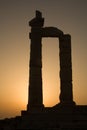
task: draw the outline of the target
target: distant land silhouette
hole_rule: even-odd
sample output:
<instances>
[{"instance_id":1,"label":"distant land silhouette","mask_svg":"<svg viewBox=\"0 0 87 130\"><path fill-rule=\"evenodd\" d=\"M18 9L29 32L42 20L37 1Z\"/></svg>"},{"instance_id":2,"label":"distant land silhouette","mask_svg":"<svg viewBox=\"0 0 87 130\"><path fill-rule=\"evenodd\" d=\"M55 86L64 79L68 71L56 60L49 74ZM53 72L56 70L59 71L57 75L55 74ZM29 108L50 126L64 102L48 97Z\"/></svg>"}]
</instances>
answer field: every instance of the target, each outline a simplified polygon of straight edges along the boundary
<instances>
[{"instance_id":1,"label":"distant land silhouette","mask_svg":"<svg viewBox=\"0 0 87 130\"><path fill-rule=\"evenodd\" d=\"M59 29L55 27L44 27L44 19L41 12L37 10L36 12L36 16L30 21L29 22L29 26L31 26L31 32L29 33L29 37L31 41L30 50L30 60L29 69L30 67L29 73L30 77L29 78L29 86L28 99L27 110L22 110L21 112L21 116L19 116L12 118L8 119L0 120L0 130L38 130L36 129L43 130L87 130L87 105L76 105L75 101L73 101L72 81L72 66L71 47L71 38L70 34L64 34L64 32ZM42 82L42 38L45 37L50 37L54 38L55 37L59 39L59 50L60 70L60 93L59 97L60 101L59 103L52 107L45 107L43 103L43 99Z\"/></svg>"}]
</instances>

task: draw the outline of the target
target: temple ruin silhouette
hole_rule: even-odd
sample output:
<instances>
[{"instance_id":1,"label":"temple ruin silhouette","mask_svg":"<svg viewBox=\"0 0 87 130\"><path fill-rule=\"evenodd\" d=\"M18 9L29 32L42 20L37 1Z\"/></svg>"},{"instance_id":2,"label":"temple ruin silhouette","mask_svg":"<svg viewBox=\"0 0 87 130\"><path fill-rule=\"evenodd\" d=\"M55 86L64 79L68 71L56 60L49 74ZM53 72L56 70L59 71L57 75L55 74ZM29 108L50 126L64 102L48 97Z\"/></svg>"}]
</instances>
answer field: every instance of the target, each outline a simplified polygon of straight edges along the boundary
<instances>
[{"instance_id":1,"label":"temple ruin silhouette","mask_svg":"<svg viewBox=\"0 0 87 130\"><path fill-rule=\"evenodd\" d=\"M30 42L31 40L30 47L30 53L29 76L28 98L28 100L27 109L21 111L21 116L13 118L6 121L7 120L0 122L1 126L0 128L4 128L3 123L6 127L6 122L8 127L9 128L13 128L16 130L24 130L39 129L46 130L44 129L55 130L87 130L87 107L85 104L84 106L80 105L76 105L75 101L73 101L73 93L72 74L72 66L71 47L71 38L70 34L65 34L59 29L55 27L44 27L44 19L42 16L41 12L37 10L36 13L35 18L34 18L30 21L29 22L29 26L31 27L31 31L29 34ZM55 38L55 37L59 39L59 52L60 72L60 93L59 97L60 101L59 103L52 107L45 107L43 103L42 78L42 38L44 38L45 37L50 37Z\"/></svg>"},{"instance_id":2,"label":"temple ruin silhouette","mask_svg":"<svg viewBox=\"0 0 87 130\"><path fill-rule=\"evenodd\" d=\"M44 18L42 18L42 16L41 12L37 11L36 12L36 17L29 22L29 26L31 26L31 32L29 35L30 41L31 39L30 54L30 68L29 89L29 96L27 108L27 111L29 111L33 109L41 109L44 107L43 100L42 83L42 38L46 37L50 37L55 38L53 37L59 38L59 48L60 66L60 104L63 105L75 105L74 101L73 100L72 83L72 70L71 53L71 37L69 34L65 34L60 30L55 27L43 27L44 25Z\"/></svg>"}]
</instances>

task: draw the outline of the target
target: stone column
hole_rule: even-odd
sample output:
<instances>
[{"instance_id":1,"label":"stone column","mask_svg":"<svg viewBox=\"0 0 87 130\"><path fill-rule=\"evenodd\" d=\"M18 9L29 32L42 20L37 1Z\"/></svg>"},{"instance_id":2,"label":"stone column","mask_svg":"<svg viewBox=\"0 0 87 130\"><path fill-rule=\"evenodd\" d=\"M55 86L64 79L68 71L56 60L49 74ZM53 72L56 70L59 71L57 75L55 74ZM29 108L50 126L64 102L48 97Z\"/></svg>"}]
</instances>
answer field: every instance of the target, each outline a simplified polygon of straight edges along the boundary
<instances>
[{"instance_id":1,"label":"stone column","mask_svg":"<svg viewBox=\"0 0 87 130\"><path fill-rule=\"evenodd\" d=\"M31 38L30 53L30 70L29 75L30 73L29 77L30 75L29 80L29 91L28 95L29 95L27 108L28 110L33 109L37 109L43 107L43 102L42 87L42 47L41 40L42 38L41 33L41 29L43 25L44 19L42 17L40 12L38 11L36 11L36 17L32 20L29 22L29 24L31 27L30 40Z\"/></svg>"},{"instance_id":2,"label":"stone column","mask_svg":"<svg viewBox=\"0 0 87 130\"><path fill-rule=\"evenodd\" d=\"M60 59L60 103L65 104L74 104L73 99L72 84L72 69L71 54L71 36L67 34L65 35L64 35L61 37L59 37L59 43L60 55L59 53Z\"/></svg>"}]
</instances>

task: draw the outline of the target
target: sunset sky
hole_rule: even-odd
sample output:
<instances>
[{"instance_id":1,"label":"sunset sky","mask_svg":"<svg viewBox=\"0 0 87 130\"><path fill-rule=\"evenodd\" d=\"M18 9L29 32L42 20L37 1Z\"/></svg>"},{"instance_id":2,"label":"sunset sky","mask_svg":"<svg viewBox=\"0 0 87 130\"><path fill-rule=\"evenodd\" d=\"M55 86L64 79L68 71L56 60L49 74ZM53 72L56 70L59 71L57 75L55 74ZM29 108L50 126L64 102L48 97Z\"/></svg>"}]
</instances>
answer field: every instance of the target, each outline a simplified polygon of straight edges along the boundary
<instances>
[{"instance_id":1,"label":"sunset sky","mask_svg":"<svg viewBox=\"0 0 87 130\"><path fill-rule=\"evenodd\" d=\"M72 49L72 57L73 79L73 93L74 101L78 104L87 105L87 0L0 0L0 118L13 117L17 115L20 115L21 110L26 110L26 107L28 99L28 88L29 82L28 84L29 76L29 64L30 48L30 44L29 33L31 28L29 27L28 23L31 19L35 17L35 11L39 9L42 13L42 14L45 19L44 26L53 26L58 28L62 30L65 34L69 33L71 35ZM42 41L43 50L42 51L42 58L43 66L42 70L43 82L43 102L45 106L52 106L58 103L59 101L60 86L59 71L59 46L59 42L57 38L43 38Z\"/></svg>"}]
</instances>

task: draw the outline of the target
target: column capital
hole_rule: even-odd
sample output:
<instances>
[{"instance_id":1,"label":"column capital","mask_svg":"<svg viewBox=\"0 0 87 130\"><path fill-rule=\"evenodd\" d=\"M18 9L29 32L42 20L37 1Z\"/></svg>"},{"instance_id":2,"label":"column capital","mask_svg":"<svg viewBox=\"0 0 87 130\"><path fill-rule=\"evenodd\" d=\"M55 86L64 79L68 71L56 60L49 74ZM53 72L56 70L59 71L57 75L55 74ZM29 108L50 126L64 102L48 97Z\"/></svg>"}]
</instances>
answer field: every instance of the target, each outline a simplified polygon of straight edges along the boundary
<instances>
[{"instance_id":1,"label":"column capital","mask_svg":"<svg viewBox=\"0 0 87 130\"><path fill-rule=\"evenodd\" d=\"M29 22L29 26L34 27L42 27L44 23L44 18L42 18L42 13L41 12L36 10L36 14L35 18L34 18L30 21Z\"/></svg>"}]
</instances>

